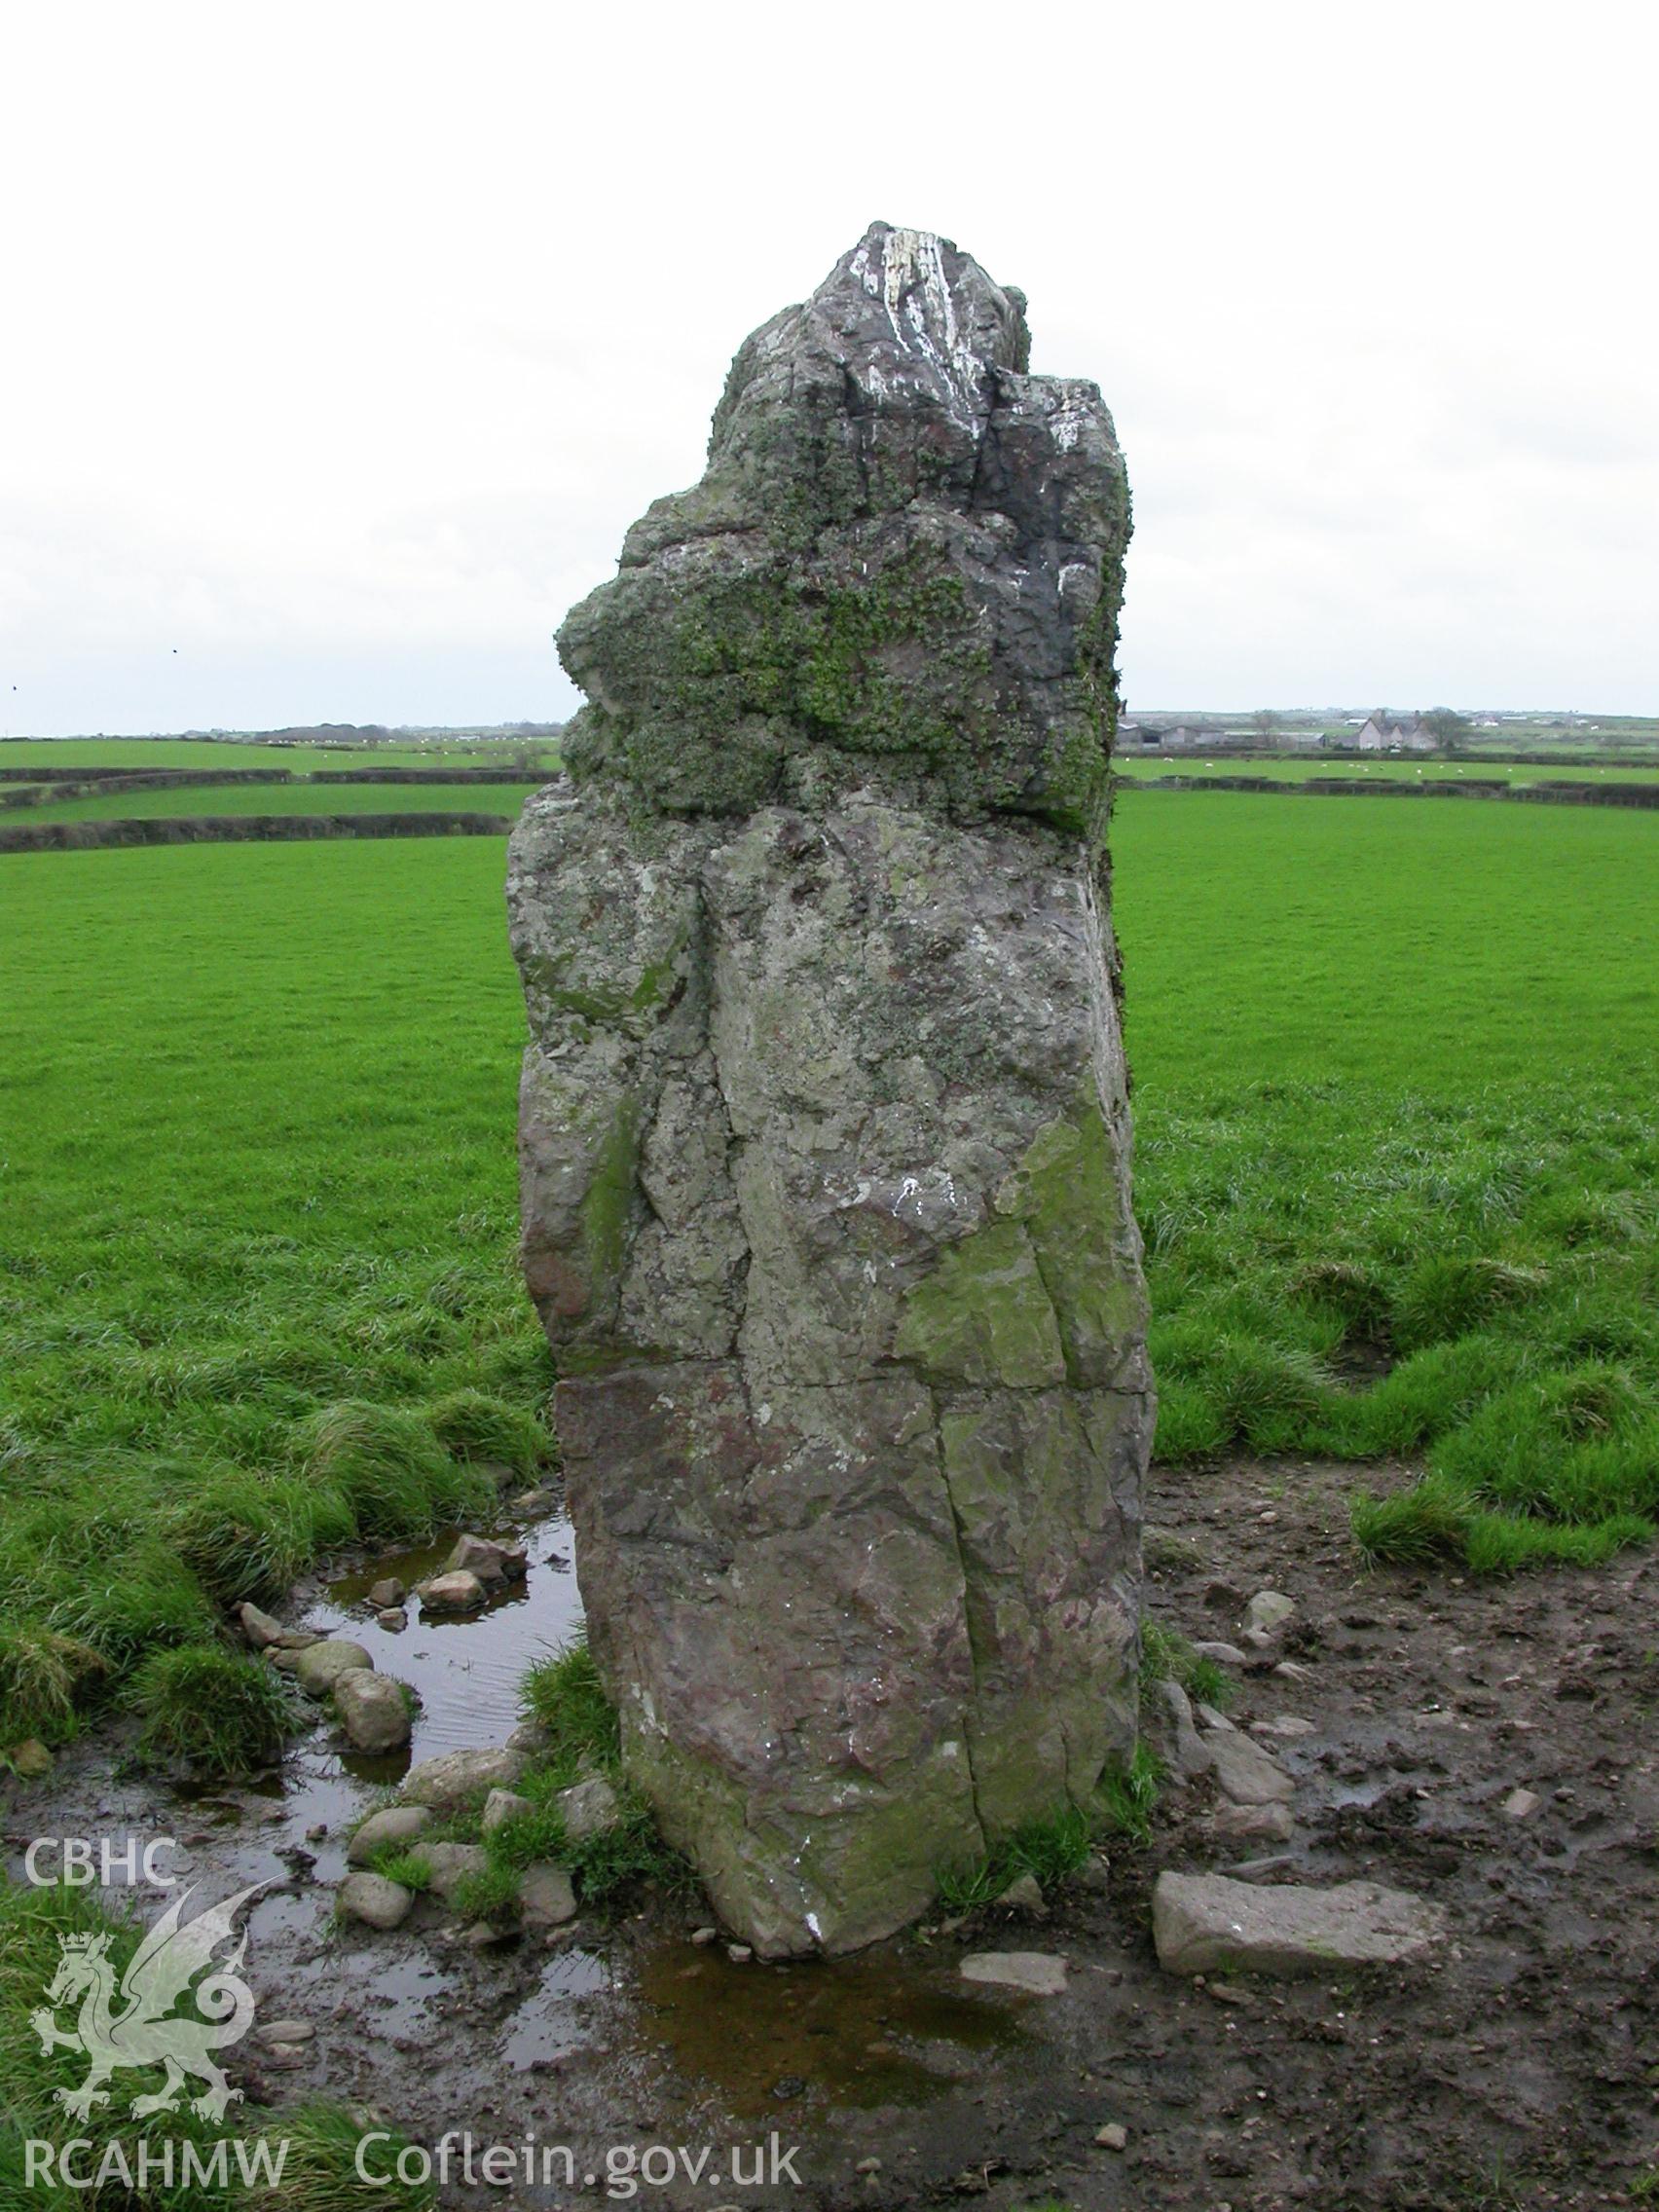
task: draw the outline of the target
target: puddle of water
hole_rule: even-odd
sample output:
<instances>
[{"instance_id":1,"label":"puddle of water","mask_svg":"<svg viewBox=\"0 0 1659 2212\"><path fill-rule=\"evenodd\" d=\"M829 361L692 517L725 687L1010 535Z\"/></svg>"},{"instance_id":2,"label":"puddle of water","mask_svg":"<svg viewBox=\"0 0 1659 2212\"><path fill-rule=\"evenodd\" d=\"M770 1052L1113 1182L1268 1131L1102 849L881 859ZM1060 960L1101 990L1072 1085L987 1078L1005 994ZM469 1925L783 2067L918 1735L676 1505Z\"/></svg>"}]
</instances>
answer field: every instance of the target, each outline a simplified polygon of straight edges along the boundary
<instances>
[{"instance_id":1,"label":"puddle of water","mask_svg":"<svg viewBox=\"0 0 1659 2212\"><path fill-rule=\"evenodd\" d=\"M572 1947L548 1963L538 1986L511 2017L498 2049L499 2062L517 2072L538 2067L599 2040L597 2022L583 2016L591 2011L580 2001L612 1993L616 1982L608 1961L599 1954Z\"/></svg>"},{"instance_id":2,"label":"puddle of water","mask_svg":"<svg viewBox=\"0 0 1659 2212\"><path fill-rule=\"evenodd\" d=\"M339 1761L345 1771L370 1787L395 1785L411 1763L448 1751L498 1745L520 1723L519 1688L525 1671L537 1657L571 1638L582 1619L574 1572L571 1531L568 1518L557 1516L495 1533L526 1543L530 1567L525 1582L506 1584L479 1612L452 1619L422 1618L418 1601L410 1601L408 1627L399 1632L381 1628L365 1602L368 1589L382 1577L396 1576L410 1587L442 1567L459 1531L446 1531L425 1545L384 1554L330 1582L305 1615L307 1626L361 1643L380 1672L410 1684L422 1699L409 1755L380 1760L342 1751Z\"/></svg>"},{"instance_id":3,"label":"puddle of water","mask_svg":"<svg viewBox=\"0 0 1659 2212\"><path fill-rule=\"evenodd\" d=\"M682 2075L714 2084L735 2115L750 2118L797 2097L838 2108L918 2104L976 2070L973 2054L1015 2048L1028 2039L1013 2005L966 1992L940 1969L890 1952L778 1968L733 1964L718 1946L696 1951L682 1942L665 1941L644 1952L635 1993L642 2033L655 2036Z\"/></svg>"},{"instance_id":4,"label":"puddle of water","mask_svg":"<svg viewBox=\"0 0 1659 2212\"><path fill-rule=\"evenodd\" d=\"M973 2075L983 2057L1029 2042L1017 2006L962 1988L951 1972L907 1949L832 1962L734 1966L720 1946L695 1949L677 1928L604 1951L574 1946L546 1957L532 1992L497 2026L478 2021L476 2057L498 2074L537 2071L580 2050L614 2068L665 2069L719 2095L736 2118L778 2114L781 2106L843 2109L915 2105ZM409 1757L370 1761L349 1752L323 1716L276 1773L245 1786L203 1785L172 1791L179 1847L172 1868L189 1880L207 1873L214 1893L266 1883L247 1919L251 1956L285 1960L289 1986L306 1986L327 1958L334 1888L345 1874L347 1834L379 1784L396 1784L412 1758L502 1742L518 1722L521 1677L537 1656L565 1641L581 1622L569 1522L560 1516L515 1530L530 1553L529 1577L461 1621L412 1621L403 1633L382 1629L364 1602L370 1585L392 1573L411 1586L446 1560L455 1534L370 1561L324 1585L303 1614L308 1627L361 1642L384 1674L411 1684L422 1698ZM352 1994L377 2042L413 2051L452 2034L451 2015L470 1976L421 1938L378 1954L371 1943L350 1948Z\"/></svg>"}]
</instances>

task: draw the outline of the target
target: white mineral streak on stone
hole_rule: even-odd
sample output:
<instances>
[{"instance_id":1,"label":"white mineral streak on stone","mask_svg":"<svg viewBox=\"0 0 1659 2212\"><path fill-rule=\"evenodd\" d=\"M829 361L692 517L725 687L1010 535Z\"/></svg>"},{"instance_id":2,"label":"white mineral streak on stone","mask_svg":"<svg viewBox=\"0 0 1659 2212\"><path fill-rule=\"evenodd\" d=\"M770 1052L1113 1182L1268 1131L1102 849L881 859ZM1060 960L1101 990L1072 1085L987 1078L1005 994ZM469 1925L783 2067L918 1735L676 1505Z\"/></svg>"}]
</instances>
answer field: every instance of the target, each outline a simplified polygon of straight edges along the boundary
<instances>
[{"instance_id":1,"label":"white mineral streak on stone","mask_svg":"<svg viewBox=\"0 0 1659 2212\"><path fill-rule=\"evenodd\" d=\"M982 366L959 332L952 294L945 275L941 241L936 235L908 229L894 229L884 242L881 297L896 341L907 350L919 352L937 369L959 406L951 408L952 417L963 427L977 432L982 425L979 402Z\"/></svg>"}]
</instances>

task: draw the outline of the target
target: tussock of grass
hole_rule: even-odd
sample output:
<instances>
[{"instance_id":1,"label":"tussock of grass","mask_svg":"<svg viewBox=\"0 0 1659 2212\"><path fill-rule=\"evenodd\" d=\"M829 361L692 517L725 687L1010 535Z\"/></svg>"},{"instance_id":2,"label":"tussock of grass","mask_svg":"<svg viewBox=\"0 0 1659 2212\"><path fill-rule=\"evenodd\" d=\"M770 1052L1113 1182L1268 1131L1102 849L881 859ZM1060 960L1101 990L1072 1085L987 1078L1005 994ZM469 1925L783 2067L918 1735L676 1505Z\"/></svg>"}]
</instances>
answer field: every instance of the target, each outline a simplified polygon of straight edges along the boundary
<instances>
[{"instance_id":1,"label":"tussock of grass","mask_svg":"<svg viewBox=\"0 0 1659 2212\"><path fill-rule=\"evenodd\" d=\"M1444 1482L1425 1481L1392 1495L1360 1497L1350 1508L1351 1529L1362 1557L1369 1564L1406 1564L1461 1556L1474 1507L1466 1493Z\"/></svg>"},{"instance_id":2,"label":"tussock of grass","mask_svg":"<svg viewBox=\"0 0 1659 2212\"><path fill-rule=\"evenodd\" d=\"M422 1850L388 1842L374 1849L369 1856L369 1869L420 1896L430 1890L433 1878L433 1868Z\"/></svg>"},{"instance_id":3,"label":"tussock of grass","mask_svg":"<svg viewBox=\"0 0 1659 2212\"><path fill-rule=\"evenodd\" d=\"M60 1742L74 1731L77 1685L103 1666L98 1654L88 1645L36 1623L24 1621L0 1625L0 1741L8 1744L34 1736L50 1743Z\"/></svg>"},{"instance_id":4,"label":"tussock of grass","mask_svg":"<svg viewBox=\"0 0 1659 2212\"><path fill-rule=\"evenodd\" d=\"M1502 1311L1533 1296L1544 1284L1544 1272L1486 1256L1438 1255L1411 1270L1393 1301L1390 1319L1395 1340L1406 1350L1454 1340L1482 1328Z\"/></svg>"},{"instance_id":5,"label":"tussock of grass","mask_svg":"<svg viewBox=\"0 0 1659 2212\"><path fill-rule=\"evenodd\" d=\"M519 1792L533 1798L530 1809L511 1815L482 1839L494 1860L505 1867L521 1870L540 1861L567 1862L569 1846L564 1820L553 1801L555 1794L577 1780L578 1770L573 1762L562 1762L557 1766L536 1770L518 1786Z\"/></svg>"},{"instance_id":6,"label":"tussock of grass","mask_svg":"<svg viewBox=\"0 0 1659 2212\"><path fill-rule=\"evenodd\" d=\"M1096 1789L1105 1829L1143 1846L1151 1841L1151 1819L1161 1785L1162 1766L1145 1743L1137 1745L1129 1759L1109 1765Z\"/></svg>"},{"instance_id":7,"label":"tussock of grass","mask_svg":"<svg viewBox=\"0 0 1659 2212\"><path fill-rule=\"evenodd\" d=\"M469 1387L448 1393L427 1407L427 1417L440 1442L452 1453L469 1459L498 1462L528 1478L536 1475L552 1457L552 1442L541 1422L533 1414L492 1393Z\"/></svg>"},{"instance_id":8,"label":"tussock of grass","mask_svg":"<svg viewBox=\"0 0 1659 2212\"><path fill-rule=\"evenodd\" d=\"M462 1876L455 1885L452 1900L457 1911L466 1918L485 1921L495 1926L505 1926L517 1920L519 1909L519 1876L516 1868L494 1862L485 1869Z\"/></svg>"},{"instance_id":9,"label":"tussock of grass","mask_svg":"<svg viewBox=\"0 0 1659 2212\"><path fill-rule=\"evenodd\" d=\"M579 1637L529 1670L522 1684L522 1709L526 1718L545 1731L550 1761L588 1759L608 1768L615 1765L620 1752L617 1716L606 1694L584 1637Z\"/></svg>"},{"instance_id":10,"label":"tussock of grass","mask_svg":"<svg viewBox=\"0 0 1659 2212\"><path fill-rule=\"evenodd\" d=\"M285 1738L309 1719L296 1693L277 1671L245 1654L206 1644L154 1652L137 1669L130 1695L143 1722L139 1743L140 1754L157 1763L179 1758L205 1774L232 1776L278 1759Z\"/></svg>"},{"instance_id":11,"label":"tussock of grass","mask_svg":"<svg viewBox=\"0 0 1659 2212\"><path fill-rule=\"evenodd\" d=\"M308 1424L307 1478L338 1491L350 1507L359 1536L375 1537L427 1533L444 1523L487 1512L495 1502L493 1487L467 1464L453 1459L440 1443L429 1419L419 1410L362 1402L347 1402L325 1408Z\"/></svg>"},{"instance_id":12,"label":"tussock of grass","mask_svg":"<svg viewBox=\"0 0 1659 2212\"><path fill-rule=\"evenodd\" d=\"M935 1876L938 1902L950 1914L961 1915L993 1904L1018 1877L1029 1874L1048 1892L1086 1863L1103 1821L1082 1807L1066 1804L1050 1817L1027 1822L981 1858L939 1868Z\"/></svg>"},{"instance_id":13,"label":"tussock of grass","mask_svg":"<svg viewBox=\"0 0 1659 2212\"><path fill-rule=\"evenodd\" d=\"M695 1885L688 1863L662 1841L647 1804L625 1784L618 1790L621 1818L614 1826L569 1846L562 1856L573 1876L582 1904L603 1910L613 1906L637 1886L650 1883L671 1891L687 1891Z\"/></svg>"},{"instance_id":14,"label":"tussock of grass","mask_svg":"<svg viewBox=\"0 0 1659 2212\"><path fill-rule=\"evenodd\" d=\"M256 2188L244 2197L248 2212L369 2212L374 2205L386 2205L392 2212L432 2212L438 2199L431 2184L397 2182L367 2184L358 2177L356 2154L365 2129L360 2118L337 2106L315 2103L281 2112L266 2124L265 2135L289 2145L280 2182L276 2188ZM393 2129L387 2141L374 2144L370 2169L377 2175L395 2175L398 2155L409 2139ZM378 2134L382 2122L372 2123Z\"/></svg>"},{"instance_id":15,"label":"tussock of grass","mask_svg":"<svg viewBox=\"0 0 1659 2212\"><path fill-rule=\"evenodd\" d=\"M1193 1699L1221 1709L1231 1702L1235 1685L1224 1667L1216 1661L1199 1655L1180 1633L1148 1615L1142 1620L1139 1678L1143 1698L1159 1679L1173 1678Z\"/></svg>"}]
</instances>

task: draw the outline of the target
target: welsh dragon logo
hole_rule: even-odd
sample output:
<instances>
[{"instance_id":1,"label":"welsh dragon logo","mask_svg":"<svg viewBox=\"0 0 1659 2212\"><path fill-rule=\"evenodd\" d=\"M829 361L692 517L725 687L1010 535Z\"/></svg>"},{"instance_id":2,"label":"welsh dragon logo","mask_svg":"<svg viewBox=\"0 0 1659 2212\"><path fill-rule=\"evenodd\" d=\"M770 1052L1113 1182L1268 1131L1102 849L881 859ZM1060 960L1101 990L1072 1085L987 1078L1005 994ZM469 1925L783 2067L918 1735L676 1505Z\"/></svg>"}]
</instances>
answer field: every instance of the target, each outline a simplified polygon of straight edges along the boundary
<instances>
[{"instance_id":1,"label":"welsh dragon logo","mask_svg":"<svg viewBox=\"0 0 1659 2212\"><path fill-rule=\"evenodd\" d=\"M252 2022L256 2000L239 1972L247 1940L235 1930L235 1917L263 1885L258 1883L181 1925L180 1915L195 1890L186 1890L148 1932L118 1982L108 1934L60 1936L58 1965L43 2005L29 2015L44 2054L59 2048L85 2052L92 2065L79 2088L55 2090L56 2101L80 2120L110 2098L108 2080L118 2070L163 2066L166 2077L158 2092L133 2097L128 2110L134 2119L176 2110L190 2078L207 2084L189 2106L201 2118L217 2121L243 2092L232 2087L211 2054L242 2039ZM79 2012L72 2030L58 2026L55 2009L80 1998ZM200 2019L171 2010L189 1995ZM215 1951L232 1942L236 1948L212 1971Z\"/></svg>"}]
</instances>

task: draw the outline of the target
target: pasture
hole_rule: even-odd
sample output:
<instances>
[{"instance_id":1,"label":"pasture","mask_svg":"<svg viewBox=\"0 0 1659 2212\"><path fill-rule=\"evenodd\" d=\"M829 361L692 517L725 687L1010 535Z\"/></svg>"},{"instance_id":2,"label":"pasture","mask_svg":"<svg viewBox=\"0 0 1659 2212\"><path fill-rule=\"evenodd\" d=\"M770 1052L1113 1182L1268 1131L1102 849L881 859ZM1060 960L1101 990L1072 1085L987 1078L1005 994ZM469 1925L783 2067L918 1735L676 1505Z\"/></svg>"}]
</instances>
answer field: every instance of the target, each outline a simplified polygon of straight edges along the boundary
<instances>
[{"instance_id":1,"label":"pasture","mask_svg":"<svg viewBox=\"0 0 1659 2212\"><path fill-rule=\"evenodd\" d=\"M1456 758L1380 755L1367 758L1309 755L1255 757L1218 752L1120 754L1113 764L1121 776L1142 780L1183 775L1230 775L1294 783L1329 778L1409 781L1426 779L1524 786L1544 782L1598 783L1659 783L1659 768L1649 764L1627 764L1602 756L1577 764L1489 759L1477 755Z\"/></svg>"},{"instance_id":2,"label":"pasture","mask_svg":"<svg viewBox=\"0 0 1659 2212\"><path fill-rule=\"evenodd\" d=\"M285 767L295 772L381 765L391 767L490 766L514 765L527 756L539 766L556 759L557 743L546 739L498 737L474 739L431 737L404 741L274 744L219 738L8 738L0 741L0 769L70 771L98 768L126 773L149 770L192 770L208 773L237 768Z\"/></svg>"},{"instance_id":3,"label":"pasture","mask_svg":"<svg viewBox=\"0 0 1659 2212\"><path fill-rule=\"evenodd\" d=\"M543 778L528 778L520 783L361 783L331 779L316 783L218 783L42 800L39 804L0 813L0 826L125 818L166 819L201 816L371 813L477 812L511 819Z\"/></svg>"},{"instance_id":4,"label":"pasture","mask_svg":"<svg viewBox=\"0 0 1659 2212\"><path fill-rule=\"evenodd\" d=\"M535 1467L551 1365L514 1273L513 1098L523 1017L504 935L498 838L18 855L0 868L0 1742L70 1733L87 1705L127 1693L147 1651L203 1641L236 1597L273 1595L321 1549L432 1526L476 1496L484 1459ZM1137 791L1120 804L1114 845L1138 1121L1137 1202L1147 1235L1161 1399L1156 1485L1195 1486L1223 1454L1316 1453L1354 1462L1401 1456L1427 1480L1356 1515L1356 1534L1378 1556L1444 1556L1497 1570L1555 1556L1591 1562L1649 1533L1659 1510L1659 1144L1658 824L1602 810L1401 807Z\"/></svg>"}]
</instances>

